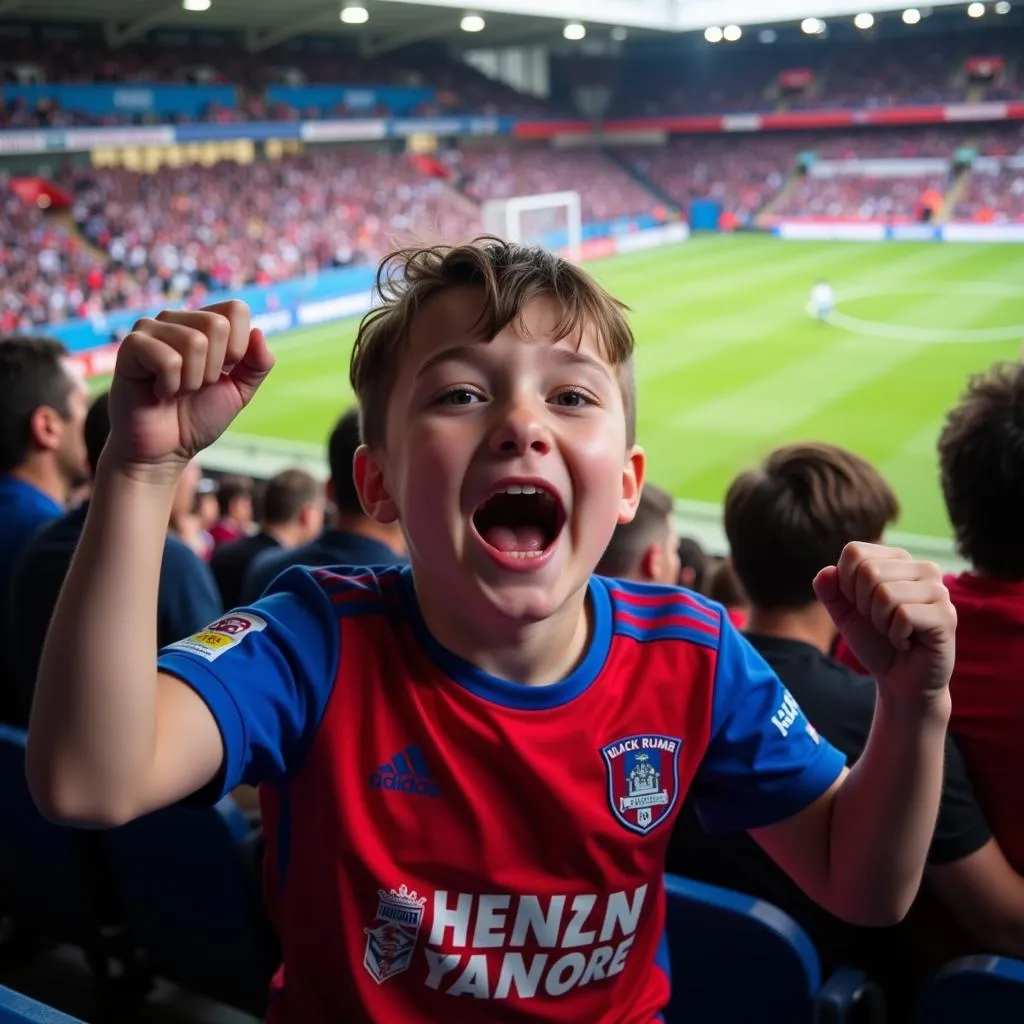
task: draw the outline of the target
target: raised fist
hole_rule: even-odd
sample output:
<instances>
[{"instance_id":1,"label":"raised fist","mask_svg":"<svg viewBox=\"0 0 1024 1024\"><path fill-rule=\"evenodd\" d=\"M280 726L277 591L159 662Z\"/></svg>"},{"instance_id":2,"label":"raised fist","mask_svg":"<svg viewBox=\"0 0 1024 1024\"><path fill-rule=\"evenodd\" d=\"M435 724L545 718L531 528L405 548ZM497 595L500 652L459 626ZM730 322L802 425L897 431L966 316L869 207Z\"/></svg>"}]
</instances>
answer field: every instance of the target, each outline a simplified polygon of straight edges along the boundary
<instances>
[{"instance_id":1,"label":"raised fist","mask_svg":"<svg viewBox=\"0 0 1024 1024\"><path fill-rule=\"evenodd\" d=\"M179 471L190 459L218 439L250 400L275 363L261 331L252 328L248 306L238 301L224 301L196 311L163 311L155 318L141 318L119 347L110 394L111 433L104 458L114 458L119 466L142 471Z\"/></svg>"},{"instance_id":2,"label":"raised fist","mask_svg":"<svg viewBox=\"0 0 1024 1024\"><path fill-rule=\"evenodd\" d=\"M956 613L937 564L915 560L905 550L874 544L855 542L846 545L836 565L823 569L814 580L815 591L855 656L888 695L912 702L945 694L954 664Z\"/></svg>"}]
</instances>

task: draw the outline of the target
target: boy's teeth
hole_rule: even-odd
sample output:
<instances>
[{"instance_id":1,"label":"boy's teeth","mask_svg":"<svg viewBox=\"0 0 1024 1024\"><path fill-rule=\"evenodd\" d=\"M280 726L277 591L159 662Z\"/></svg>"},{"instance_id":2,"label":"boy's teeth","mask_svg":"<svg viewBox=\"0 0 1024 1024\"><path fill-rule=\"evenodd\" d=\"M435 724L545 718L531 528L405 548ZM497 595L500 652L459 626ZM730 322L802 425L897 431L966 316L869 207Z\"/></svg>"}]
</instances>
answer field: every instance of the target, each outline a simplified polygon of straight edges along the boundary
<instances>
[{"instance_id":1,"label":"boy's teeth","mask_svg":"<svg viewBox=\"0 0 1024 1024\"><path fill-rule=\"evenodd\" d=\"M525 494L527 495L538 494L542 492L541 488L536 487L529 485L511 485L503 489L502 493L513 495Z\"/></svg>"}]
</instances>

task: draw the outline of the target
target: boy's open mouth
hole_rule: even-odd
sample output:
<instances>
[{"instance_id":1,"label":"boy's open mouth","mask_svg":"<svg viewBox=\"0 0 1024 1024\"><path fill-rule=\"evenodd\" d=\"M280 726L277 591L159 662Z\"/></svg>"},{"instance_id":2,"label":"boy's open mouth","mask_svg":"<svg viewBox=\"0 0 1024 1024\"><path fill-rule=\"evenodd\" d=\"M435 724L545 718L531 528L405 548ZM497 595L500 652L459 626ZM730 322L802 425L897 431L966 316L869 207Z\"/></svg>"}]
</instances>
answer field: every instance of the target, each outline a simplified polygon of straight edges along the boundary
<instances>
[{"instance_id":1,"label":"boy's open mouth","mask_svg":"<svg viewBox=\"0 0 1024 1024\"><path fill-rule=\"evenodd\" d=\"M548 549L558 536L565 522L565 514L560 500L556 494L541 485L506 485L482 503L473 514L473 524L485 543L507 556L522 559L538 558Z\"/></svg>"}]
</instances>

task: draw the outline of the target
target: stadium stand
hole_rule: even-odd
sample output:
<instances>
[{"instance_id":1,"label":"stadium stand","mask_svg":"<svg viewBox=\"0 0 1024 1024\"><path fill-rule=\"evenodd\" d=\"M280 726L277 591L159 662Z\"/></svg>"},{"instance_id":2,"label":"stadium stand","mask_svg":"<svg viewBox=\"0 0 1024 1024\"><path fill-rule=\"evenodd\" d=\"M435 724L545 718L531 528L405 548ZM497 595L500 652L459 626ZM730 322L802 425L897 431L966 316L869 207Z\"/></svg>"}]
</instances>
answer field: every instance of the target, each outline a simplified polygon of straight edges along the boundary
<instances>
[{"instance_id":1,"label":"stadium stand","mask_svg":"<svg viewBox=\"0 0 1024 1024\"><path fill-rule=\"evenodd\" d=\"M82 1024L77 1020L7 988L0 986L0 1024Z\"/></svg>"},{"instance_id":2,"label":"stadium stand","mask_svg":"<svg viewBox=\"0 0 1024 1024\"><path fill-rule=\"evenodd\" d=\"M817 953L807 935L791 918L773 906L742 894L667 874L667 946L674 986L673 997L666 1014L667 1024L682 1024L694 1020L755 1020L768 1024L795 1024L813 1021L881 1023L885 1018L881 993L862 972L841 968L823 982ZM742 972L742 983L736 983L737 973Z\"/></svg>"},{"instance_id":3,"label":"stadium stand","mask_svg":"<svg viewBox=\"0 0 1024 1024\"><path fill-rule=\"evenodd\" d=\"M973 1016L986 1020L1016 1020L1024 1017L1024 961L992 956L978 956L958 958L949 964L923 989L915 1013L914 1024L956 1024Z\"/></svg>"}]
</instances>

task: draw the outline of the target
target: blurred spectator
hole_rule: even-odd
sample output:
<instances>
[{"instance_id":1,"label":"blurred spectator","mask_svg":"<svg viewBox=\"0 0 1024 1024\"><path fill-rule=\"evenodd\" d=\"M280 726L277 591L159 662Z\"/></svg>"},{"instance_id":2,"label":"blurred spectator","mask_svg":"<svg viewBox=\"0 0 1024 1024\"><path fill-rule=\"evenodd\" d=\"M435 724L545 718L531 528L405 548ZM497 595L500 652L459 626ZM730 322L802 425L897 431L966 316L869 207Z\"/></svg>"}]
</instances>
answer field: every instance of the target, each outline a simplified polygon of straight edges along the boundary
<instances>
[{"instance_id":1,"label":"blurred spectator","mask_svg":"<svg viewBox=\"0 0 1024 1024\"><path fill-rule=\"evenodd\" d=\"M404 540L399 524L379 524L364 513L355 485L353 473L354 456L361 442L357 409L353 409L342 415L331 434L328 444L329 480L327 486L327 498L333 509L327 528L313 542L283 551L264 551L253 561L243 583L241 604L245 605L257 600L270 582L286 568L297 565L315 567L338 565L347 566L386 566L404 561Z\"/></svg>"},{"instance_id":2,"label":"blurred spectator","mask_svg":"<svg viewBox=\"0 0 1024 1024\"><path fill-rule=\"evenodd\" d=\"M202 560L208 561L213 551L213 540L196 511L196 496L202 473L199 464L194 458L184 469L179 479L172 504L169 527L171 534L183 542Z\"/></svg>"},{"instance_id":3,"label":"blurred spectator","mask_svg":"<svg viewBox=\"0 0 1024 1024\"><path fill-rule=\"evenodd\" d=\"M680 586L690 589L698 593L703 593L706 580L709 559L704 549L696 539L688 537L684 537L679 540L677 551L680 569L678 582Z\"/></svg>"},{"instance_id":4,"label":"blurred spectator","mask_svg":"<svg viewBox=\"0 0 1024 1024\"><path fill-rule=\"evenodd\" d=\"M238 540L246 536L253 521L253 494L254 482L249 476L229 475L218 480L217 498L220 518L208 529L215 550L221 546Z\"/></svg>"},{"instance_id":5,"label":"blurred spectator","mask_svg":"<svg viewBox=\"0 0 1024 1024\"><path fill-rule=\"evenodd\" d=\"M254 534L223 545L214 552L210 564L225 607L230 609L240 605L243 581L250 565L260 553L272 549L290 549L310 542L322 531L324 519L323 489L313 476L301 469L290 469L276 475L269 480L264 491L260 530Z\"/></svg>"},{"instance_id":6,"label":"blurred spectator","mask_svg":"<svg viewBox=\"0 0 1024 1024\"><path fill-rule=\"evenodd\" d=\"M649 483L645 483L635 515L630 522L617 525L610 542L595 571L598 575L655 584L676 585L679 577L678 545L674 523L674 507L672 498L668 493Z\"/></svg>"},{"instance_id":7,"label":"blurred spectator","mask_svg":"<svg viewBox=\"0 0 1024 1024\"><path fill-rule=\"evenodd\" d=\"M745 628L748 617L748 603L741 584L734 570L731 559L727 557L719 562L711 571L707 587L707 596L724 606L733 625L740 629Z\"/></svg>"},{"instance_id":8,"label":"blurred spectator","mask_svg":"<svg viewBox=\"0 0 1024 1024\"><path fill-rule=\"evenodd\" d=\"M810 444L777 448L761 468L740 475L728 489L724 517L734 567L752 605L747 639L777 674L817 730L855 762L866 745L875 709L876 691L874 680L851 671L827 655L837 631L827 610L816 599L812 582L821 568L836 563L845 545L852 541L877 542L898 514L897 499L883 477L863 458L832 445ZM932 949L934 933L915 929L929 915L940 920L935 893L970 932L977 948L1018 954L1024 937L1024 880L1009 869L992 836L953 738L948 739L942 805L928 859L925 894L904 924L890 929L858 928L834 918L801 892L748 835L706 836L692 812L685 812L671 845L668 868L764 898L792 914L810 933L828 972L841 963L861 967L884 984L897 1020L911 1002L913 983L942 959L945 950ZM979 906L964 914L956 893L970 891ZM777 724L785 729L785 706ZM1016 935L1009 926L1017 913ZM997 900L1005 900L1004 909L996 911Z\"/></svg>"},{"instance_id":9,"label":"blurred spectator","mask_svg":"<svg viewBox=\"0 0 1024 1024\"><path fill-rule=\"evenodd\" d=\"M193 511L200 528L207 533L220 516L220 510L217 498L218 485L215 479L208 477L201 477L196 487Z\"/></svg>"},{"instance_id":10,"label":"blurred spectator","mask_svg":"<svg viewBox=\"0 0 1024 1024\"><path fill-rule=\"evenodd\" d=\"M89 400L83 380L75 371L63 343L44 337L11 337L0 340L0 536L0 679L9 678L11 613L10 588L14 563L33 534L44 524L62 514L73 489L89 478L82 430ZM10 721L17 709L0 694L0 719Z\"/></svg>"},{"instance_id":11,"label":"blurred spectator","mask_svg":"<svg viewBox=\"0 0 1024 1024\"><path fill-rule=\"evenodd\" d=\"M1024 476L1024 365L1008 363L972 380L959 404L949 414L938 445L943 494L959 551L971 563L971 571L945 579L958 615L956 663L951 684L953 707L951 729L960 744L997 837L1014 869L1024 874L1024 818L1020 785L1024 777ZM1018 902L1017 936L1024 936L1024 905ZM1023 945L1014 956L1024 956Z\"/></svg>"},{"instance_id":12,"label":"blurred spectator","mask_svg":"<svg viewBox=\"0 0 1024 1024\"><path fill-rule=\"evenodd\" d=\"M18 596L12 603L12 682L16 699L17 725L26 726L40 658L50 619L85 523L88 507L87 502L44 526L26 546L13 571L9 594ZM219 616L223 609L208 567L177 539L168 534L164 541L156 614L157 643L160 647L194 633ZM84 427L87 461L91 474L95 470L110 431L108 396L104 393L97 397L89 408Z\"/></svg>"}]
</instances>

